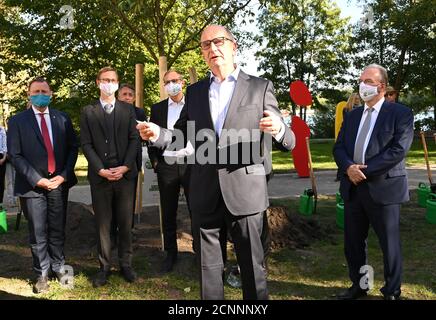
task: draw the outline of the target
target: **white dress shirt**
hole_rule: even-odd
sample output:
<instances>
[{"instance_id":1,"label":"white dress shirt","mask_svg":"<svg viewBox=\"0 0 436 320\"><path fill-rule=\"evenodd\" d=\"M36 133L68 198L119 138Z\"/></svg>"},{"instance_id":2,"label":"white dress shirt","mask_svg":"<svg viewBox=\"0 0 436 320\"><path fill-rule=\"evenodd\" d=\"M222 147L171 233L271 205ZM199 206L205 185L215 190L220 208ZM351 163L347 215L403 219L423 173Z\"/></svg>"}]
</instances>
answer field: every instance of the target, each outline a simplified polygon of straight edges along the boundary
<instances>
[{"instance_id":1,"label":"white dress shirt","mask_svg":"<svg viewBox=\"0 0 436 320\"><path fill-rule=\"evenodd\" d=\"M102 107L105 112L106 112L104 108L105 105L110 104L112 105L112 108L111 108L109 113L113 113L111 112L113 111L115 106L116 101L115 97L111 102L104 102L101 98L99 99Z\"/></svg>"},{"instance_id":2,"label":"white dress shirt","mask_svg":"<svg viewBox=\"0 0 436 320\"><path fill-rule=\"evenodd\" d=\"M238 76L240 71L240 67L236 67L236 69L228 76L224 80L220 82L218 78L211 73L210 77L211 85L210 83L209 93L210 109L212 120L214 124L215 131L219 137L221 134L224 123L230 103L237 81Z\"/></svg>"},{"instance_id":3,"label":"white dress shirt","mask_svg":"<svg viewBox=\"0 0 436 320\"><path fill-rule=\"evenodd\" d=\"M6 132L4 128L5 127L0 126L0 153L4 155L3 156L7 153L7 139Z\"/></svg>"},{"instance_id":4,"label":"white dress shirt","mask_svg":"<svg viewBox=\"0 0 436 320\"><path fill-rule=\"evenodd\" d=\"M370 128L367 137L366 137L363 149L363 164L365 164L365 155L374 127L381 108L383 103L384 103L385 99L383 96L372 108L373 108L371 119ZM369 113L367 112L368 108L369 108L367 104L365 103L364 109L357 134L356 138L357 137L358 137L366 118Z\"/></svg>"},{"instance_id":5,"label":"white dress shirt","mask_svg":"<svg viewBox=\"0 0 436 320\"><path fill-rule=\"evenodd\" d=\"M185 98L184 96L180 102L173 101L169 96L168 103L167 128L174 131L174 126L180 116L180 114L185 104ZM163 152L163 156L172 157L183 157L191 155L194 151L191 143L188 140L187 146L184 148L176 151L172 151L166 150Z\"/></svg>"},{"instance_id":6,"label":"white dress shirt","mask_svg":"<svg viewBox=\"0 0 436 320\"><path fill-rule=\"evenodd\" d=\"M44 118L47 125L48 130L51 143L53 148L54 148L53 141L52 129L50 116L49 111L49 107L47 107L43 113L44 113ZM41 124L41 117L42 116L38 115L42 113L32 105L32 108L33 110L38 123L39 128L42 135Z\"/></svg>"},{"instance_id":7,"label":"white dress shirt","mask_svg":"<svg viewBox=\"0 0 436 320\"><path fill-rule=\"evenodd\" d=\"M180 116L180 114L184 106L185 102L185 97L182 98L180 102L176 102L171 99L171 97L169 97L168 102L168 109L167 124L167 128L171 130L174 130L174 126Z\"/></svg>"}]
</instances>

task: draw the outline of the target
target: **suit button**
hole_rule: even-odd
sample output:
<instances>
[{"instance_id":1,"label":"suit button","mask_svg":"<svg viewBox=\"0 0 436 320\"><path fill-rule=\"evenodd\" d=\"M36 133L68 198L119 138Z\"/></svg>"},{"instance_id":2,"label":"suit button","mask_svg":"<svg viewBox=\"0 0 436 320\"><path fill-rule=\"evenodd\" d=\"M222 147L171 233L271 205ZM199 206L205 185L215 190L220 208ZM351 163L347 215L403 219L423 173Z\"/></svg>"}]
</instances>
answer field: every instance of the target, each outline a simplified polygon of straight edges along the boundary
<instances>
[{"instance_id":1,"label":"suit button","mask_svg":"<svg viewBox=\"0 0 436 320\"><path fill-rule=\"evenodd\" d=\"M107 157L107 153L103 154L106 156L104 157Z\"/></svg>"},{"instance_id":2,"label":"suit button","mask_svg":"<svg viewBox=\"0 0 436 320\"><path fill-rule=\"evenodd\" d=\"M106 145L108 142L108 140L105 140Z\"/></svg>"}]
</instances>

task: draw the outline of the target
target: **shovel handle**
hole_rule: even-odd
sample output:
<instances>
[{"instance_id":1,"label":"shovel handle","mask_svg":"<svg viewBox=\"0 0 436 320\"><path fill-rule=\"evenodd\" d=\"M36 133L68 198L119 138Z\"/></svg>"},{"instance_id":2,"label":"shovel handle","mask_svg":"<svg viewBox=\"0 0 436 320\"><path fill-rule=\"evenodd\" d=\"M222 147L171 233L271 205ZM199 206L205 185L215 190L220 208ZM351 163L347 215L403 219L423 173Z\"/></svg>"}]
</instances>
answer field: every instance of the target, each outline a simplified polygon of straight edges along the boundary
<instances>
[{"instance_id":1,"label":"shovel handle","mask_svg":"<svg viewBox=\"0 0 436 320\"><path fill-rule=\"evenodd\" d=\"M423 145L425 161L426 162L427 172L430 184L431 185L433 184L432 179L432 178L429 161L428 158L428 153L427 146L424 134L425 133L421 131L420 133L421 139Z\"/></svg>"},{"instance_id":2,"label":"shovel handle","mask_svg":"<svg viewBox=\"0 0 436 320\"><path fill-rule=\"evenodd\" d=\"M315 200L316 202L317 198L317 192L315 180L313 168L313 166L311 154L309 139L309 137L306 137L306 142L308 154L308 162L310 171L310 175L312 187L313 193L314 191Z\"/></svg>"}]
</instances>

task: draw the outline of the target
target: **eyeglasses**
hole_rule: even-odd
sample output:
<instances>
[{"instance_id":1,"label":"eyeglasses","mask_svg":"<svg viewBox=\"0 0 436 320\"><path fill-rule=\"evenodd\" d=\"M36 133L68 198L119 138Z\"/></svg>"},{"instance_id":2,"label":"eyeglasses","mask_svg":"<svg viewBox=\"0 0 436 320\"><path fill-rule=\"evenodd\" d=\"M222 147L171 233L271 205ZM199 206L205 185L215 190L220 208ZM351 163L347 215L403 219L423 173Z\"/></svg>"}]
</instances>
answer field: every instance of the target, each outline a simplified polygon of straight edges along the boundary
<instances>
[{"instance_id":1,"label":"eyeglasses","mask_svg":"<svg viewBox=\"0 0 436 320\"><path fill-rule=\"evenodd\" d=\"M200 42L200 45L201 49L206 50L207 50L211 47L211 43L213 43L218 47L222 46L225 42L227 40L233 42L234 42L233 40L225 37L218 37L211 40L208 40Z\"/></svg>"},{"instance_id":2,"label":"eyeglasses","mask_svg":"<svg viewBox=\"0 0 436 320\"><path fill-rule=\"evenodd\" d=\"M111 83L109 82L113 83L117 83L119 81L116 79L110 79L106 78L103 78L99 79L101 82L106 83Z\"/></svg>"},{"instance_id":3,"label":"eyeglasses","mask_svg":"<svg viewBox=\"0 0 436 320\"><path fill-rule=\"evenodd\" d=\"M180 79L172 79L170 80L166 80L164 81L164 85L166 85L170 83L174 83L175 84L180 82L182 80Z\"/></svg>"}]
</instances>

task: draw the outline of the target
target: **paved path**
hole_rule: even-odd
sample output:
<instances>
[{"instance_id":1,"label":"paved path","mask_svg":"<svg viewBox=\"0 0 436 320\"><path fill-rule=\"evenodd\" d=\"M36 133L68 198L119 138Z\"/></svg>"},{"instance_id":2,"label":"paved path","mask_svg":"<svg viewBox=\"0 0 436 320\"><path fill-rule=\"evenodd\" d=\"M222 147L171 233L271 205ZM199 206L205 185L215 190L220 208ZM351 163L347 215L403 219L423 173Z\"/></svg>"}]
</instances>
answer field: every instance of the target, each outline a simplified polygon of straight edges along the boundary
<instances>
[{"instance_id":1,"label":"paved path","mask_svg":"<svg viewBox=\"0 0 436 320\"><path fill-rule=\"evenodd\" d=\"M297 173L291 173L289 174L276 174L270 182L269 185L269 194L270 198L297 197L307 188L311 188L311 183L309 178L298 178ZM319 194L332 195L338 191L339 187L339 182L335 182L336 172L335 170L329 170L327 171L318 171L315 173L316 177L317 186ZM85 185L83 186L76 186L71 189L69 197L69 200L89 204L91 203L91 199L89 185ZM419 182L424 182L428 184L427 174L425 169L408 169L409 185L410 189L417 189ZM146 191L150 189L150 185L147 189L144 187L143 198L143 206L157 205L159 200L158 193L157 191ZM154 181L151 186L152 190L156 190L156 185Z\"/></svg>"}]
</instances>

